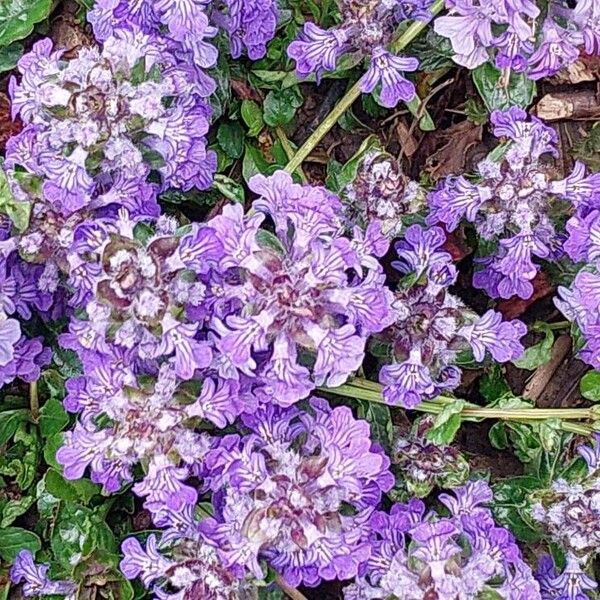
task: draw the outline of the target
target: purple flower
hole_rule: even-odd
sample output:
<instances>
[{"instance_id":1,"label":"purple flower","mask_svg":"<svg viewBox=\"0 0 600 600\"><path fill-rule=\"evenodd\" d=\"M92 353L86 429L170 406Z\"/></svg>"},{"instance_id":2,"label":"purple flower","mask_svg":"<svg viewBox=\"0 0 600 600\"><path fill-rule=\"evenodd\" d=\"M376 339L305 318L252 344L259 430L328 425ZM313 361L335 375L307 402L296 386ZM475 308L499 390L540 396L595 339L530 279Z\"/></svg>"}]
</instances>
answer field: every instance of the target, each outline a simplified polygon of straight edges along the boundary
<instances>
[{"instance_id":1,"label":"purple flower","mask_svg":"<svg viewBox=\"0 0 600 600\"><path fill-rule=\"evenodd\" d=\"M389 461L370 441L368 423L354 419L348 407L330 408L325 401L312 398L310 412L300 413L293 408L284 410L269 405L243 419L250 433L230 448L222 447L215 449L215 458L207 460L208 471L204 474L217 502L215 517L203 520L201 530L216 545L224 565L229 568L246 567L258 578L264 577L259 560L264 559L280 572L290 585L317 585L322 580L347 579L356 575L359 563L369 557L364 539L366 520L383 492L391 488L394 479L388 469ZM352 510L340 513L341 504L347 505Z\"/></svg>"},{"instance_id":2,"label":"purple flower","mask_svg":"<svg viewBox=\"0 0 600 600\"><path fill-rule=\"evenodd\" d=\"M490 310L480 318L447 290L455 282L457 274L450 255L441 249L446 239L443 230L434 226L427 230L419 225L413 225L406 230L405 239L395 244L400 260L392 263L406 277L399 285L392 305L396 318L395 323L378 337L391 348L392 364L383 365L379 376L385 401L392 405L414 408L423 400L432 398L444 391L453 389L460 384L461 371L455 364L459 351L471 348L476 361L483 362L488 351L496 361L505 362L516 359L524 352L520 339L526 332L526 326L519 321L503 322L500 314Z\"/></svg>"},{"instance_id":3,"label":"purple flower","mask_svg":"<svg viewBox=\"0 0 600 600\"><path fill-rule=\"evenodd\" d=\"M590 596L586 592L597 588L597 583L582 570L578 559L570 553L567 557L567 563L565 568L561 574L557 574L556 567L551 556L547 555L542 556L539 562L538 569L535 575L539 582L542 595L541 596L542 600L589 600Z\"/></svg>"},{"instance_id":4,"label":"purple flower","mask_svg":"<svg viewBox=\"0 0 600 600\"><path fill-rule=\"evenodd\" d=\"M511 534L504 528L496 526L489 509L478 506L483 501L488 502L492 497L491 489L483 482L477 482L456 490L457 500L446 497L447 504L459 504L462 508L447 517L442 517L433 511L426 514L422 503L413 500L407 505L393 504L389 514L375 511L369 519L371 555L361 566L359 577L344 590L344 599L349 600L396 597L406 600L421 600L428 595L449 598L476 598L482 593L498 593L502 598L541 600L540 589L530 569L523 560ZM462 513L470 506L476 507L474 514Z\"/></svg>"},{"instance_id":5,"label":"purple flower","mask_svg":"<svg viewBox=\"0 0 600 600\"><path fill-rule=\"evenodd\" d=\"M250 59L257 60L265 56L267 43L274 38L277 26L278 12L276 1L272 0L225 0L227 15L224 20L224 27L230 36L231 54L233 58L239 58L245 48Z\"/></svg>"},{"instance_id":6,"label":"purple flower","mask_svg":"<svg viewBox=\"0 0 600 600\"><path fill-rule=\"evenodd\" d=\"M522 109L514 107L506 111L494 111L491 116L494 134L511 140L500 158L490 156L479 163L477 168L478 182L474 184L462 176L446 178L429 197L431 212L428 218L429 223L443 222L450 230L456 229L463 218L471 222L484 241L497 242L493 251L476 259L478 267L473 278L473 286L485 290L490 296L508 299L515 295L525 299L533 294L533 281L540 268L537 259L551 260L561 255L560 239L555 230L552 217L555 212L568 210L565 200L576 205L583 205L592 194L597 179L596 175L586 176L583 165L577 164L572 174L560 181L551 181L551 173L541 158L546 153L556 154L557 141L556 133L536 118L529 119Z\"/></svg>"},{"instance_id":7,"label":"purple flower","mask_svg":"<svg viewBox=\"0 0 600 600\"><path fill-rule=\"evenodd\" d=\"M515 320L508 322L502 320L502 315L490 309L477 321L472 325L464 327L460 332L470 344L476 361L480 362L484 360L485 352L488 351L497 362L506 362L517 359L523 354L524 350L520 340L527 332L527 327L521 321Z\"/></svg>"},{"instance_id":8,"label":"purple flower","mask_svg":"<svg viewBox=\"0 0 600 600\"><path fill-rule=\"evenodd\" d=\"M415 86L401 74L405 71L415 71L418 67L418 60L414 58L407 58L394 56L383 48L379 47L373 51L370 67L361 80L361 88L363 92L369 93L374 91L378 84L381 84L379 100L382 105L389 108L395 107L400 100L408 102L414 98L416 94Z\"/></svg>"},{"instance_id":9,"label":"purple flower","mask_svg":"<svg viewBox=\"0 0 600 600\"><path fill-rule=\"evenodd\" d=\"M59 595L65 597L65 600L75 600L76 596L77 588L76 584L71 581L61 580L52 581L48 576L49 565L39 565L34 562L34 558L32 554L29 550L21 550L16 557L10 572L10 578L12 582L16 584L23 583L22 590L25 597L35 597Z\"/></svg>"},{"instance_id":10,"label":"purple flower","mask_svg":"<svg viewBox=\"0 0 600 600\"><path fill-rule=\"evenodd\" d=\"M488 57L487 48L491 46L493 41L492 25L500 19L499 11L492 4L489 0L484 0L480 3L475 4L472 0L450 0L449 4L450 12L448 16L438 17L434 22L434 30L437 34L450 39L454 53L453 59L459 64L472 70L485 62Z\"/></svg>"},{"instance_id":11,"label":"purple flower","mask_svg":"<svg viewBox=\"0 0 600 600\"><path fill-rule=\"evenodd\" d=\"M565 67L571 64L577 60L579 56L579 50L570 41L566 31L553 22L546 20L542 32L542 40L537 50L533 53L529 59L529 65L528 76L532 79L536 80L553 75Z\"/></svg>"},{"instance_id":12,"label":"purple flower","mask_svg":"<svg viewBox=\"0 0 600 600\"><path fill-rule=\"evenodd\" d=\"M296 61L296 71L299 77L304 78L312 74L316 75L318 82L323 72L334 71L341 55L345 53L349 45L349 37L345 29L338 29L324 30L313 23L306 22L299 39L291 43L288 47L288 55Z\"/></svg>"},{"instance_id":13,"label":"purple flower","mask_svg":"<svg viewBox=\"0 0 600 600\"><path fill-rule=\"evenodd\" d=\"M13 359L15 354L15 345L21 338L21 331L19 322L14 319L8 318L3 313L0 317L0 366L4 367L10 363Z\"/></svg>"},{"instance_id":14,"label":"purple flower","mask_svg":"<svg viewBox=\"0 0 600 600\"><path fill-rule=\"evenodd\" d=\"M387 246L387 241L369 238L353 244L346 236L340 216L341 203L338 197L321 188L295 184L287 173L279 172L270 177L255 176L249 186L261 196L253 204L254 209L272 216L277 236L260 229L262 217L256 215L244 217L242 207L230 207L209 223L223 242L224 251L219 276L211 272L207 295L216 294L224 314L213 314L210 326L216 337L216 347L235 373L253 378L266 389L256 392L263 399L288 405L306 396L315 385L340 386L360 365L364 357L366 339L371 333L382 330L392 321L391 294L384 285L385 276L376 258ZM312 357L310 368L300 362L303 355ZM375 232L370 229L365 234L372 237Z\"/></svg>"}]
</instances>

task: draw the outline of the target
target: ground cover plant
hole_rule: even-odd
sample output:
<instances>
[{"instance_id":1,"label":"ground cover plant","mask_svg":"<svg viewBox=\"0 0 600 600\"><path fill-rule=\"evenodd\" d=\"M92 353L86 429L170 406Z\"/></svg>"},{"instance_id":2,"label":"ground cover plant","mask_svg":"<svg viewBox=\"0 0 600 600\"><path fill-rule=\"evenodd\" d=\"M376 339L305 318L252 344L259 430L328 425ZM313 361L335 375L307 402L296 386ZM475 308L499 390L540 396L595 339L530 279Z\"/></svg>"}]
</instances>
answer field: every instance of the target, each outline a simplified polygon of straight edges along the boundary
<instances>
[{"instance_id":1,"label":"ground cover plant","mask_svg":"<svg viewBox=\"0 0 600 600\"><path fill-rule=\"evenodd\" d=\"M598 598L600 523L600 118L600 3L592 0L4 0L0 9L0 598L205 600L585 600Z\"/></svg>"}]
</instances>

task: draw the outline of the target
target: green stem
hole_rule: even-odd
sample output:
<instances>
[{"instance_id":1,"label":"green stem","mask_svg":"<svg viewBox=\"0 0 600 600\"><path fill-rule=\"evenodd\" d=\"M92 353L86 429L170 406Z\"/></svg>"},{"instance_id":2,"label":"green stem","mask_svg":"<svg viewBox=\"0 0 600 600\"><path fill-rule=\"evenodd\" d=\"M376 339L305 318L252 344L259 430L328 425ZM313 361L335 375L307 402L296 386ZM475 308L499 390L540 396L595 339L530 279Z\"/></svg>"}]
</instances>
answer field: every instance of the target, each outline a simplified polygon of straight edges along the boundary
<instances>
[{"instance_id":1,"label":"green stem","mask_svg":"<svg viewBox=\"0 0 600 600\"><path fill-rule=\"evenodd\" d=\"M553 330L557 330L566 329L570 328L571 324L571 322L566 320L564 321L556 322L554 323L546 324L548 329Z\"/></svg>"},{"instance_id":2,"label":"green stem","mask_svg":"<svg viewBox=\"0 0 600 600\"><path fill-rule=\"evenodd\" d=\"M39 402L37 381L30 383L29 388L29 393L30 407L31 415L33 422L37 423L39 418Z\"/></svg>"},{"instance_id":3,"label":"green stem","mask_svg":"<svg viewBox=\"0 0 600 600\"><path fill-rule=\"evenodd\" d=\"M589 408L573 409L564 408L548 409L531 408L527 409L506 409L479 407L469 402L461 412L462 416L466 418L483 419L494 419L512 421L523 421L532 422L552 419L571 420L593 420L597 418L595 411ZM327 392L335 395L378 403L385 404L381 392L381 387L378 383L355 379L349 383L335 388L320 387L320 391ZM457 399L446 396L440 396L432 400L422 402L413 410L433 414L438 414L442 412L447 404Z\"/></svg>"},{"instance_id":4,"label":"green stem","mask_svg":"<svg viewBox=\"0 0 600 600\"><path fill-rule=\"evenodd\" d=\"M339 102L309 137L289 162L285 169L289 173L295 172L298 168L311 153L323 138L334 126L338 120L352 105L361 96L361 81L359 80L349 89ZM398 53L411 43L428 25L428 23L418 21L413 23L389 46L394 53ZM432 6L430 11L434 16L444 8L444 0L436 0Z\"/></svg>"},{"instance_id":5,"label":"green stem","mask_svg":"<svg viewBox=\"0 0 600 600\"><path fill-rule=\"evenodd\" d=\"M292 160L295 152L293 147L290 141L282 127L277 127L275 130L276 135L280 142L286 154L288 160ZM300 165L294 170L300 177L303 183L308 183L308 179L301 166Z\"/></svg>"}]
</instances>

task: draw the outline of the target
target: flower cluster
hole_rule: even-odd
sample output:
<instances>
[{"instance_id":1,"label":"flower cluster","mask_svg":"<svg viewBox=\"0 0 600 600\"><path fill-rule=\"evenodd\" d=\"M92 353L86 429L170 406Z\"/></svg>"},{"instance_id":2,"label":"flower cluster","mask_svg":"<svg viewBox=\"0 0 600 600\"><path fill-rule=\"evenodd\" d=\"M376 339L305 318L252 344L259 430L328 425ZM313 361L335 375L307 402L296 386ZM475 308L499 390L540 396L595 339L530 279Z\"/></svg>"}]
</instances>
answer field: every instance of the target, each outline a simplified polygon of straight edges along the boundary
<instances>
[{"instance_id":1,"label":"flower cluster","mask_svg":"<svg viewBox=\"0 0 600 600\"><path fill-rule=\"evenodd\" d=\"M114 34L115 28L138 27L146 33L159 36L163 43L173 51L183 63L191 66L189 73L200 85L214 87L214 83L203 71L216 65L218 55L217 49L210 41L218 34L217 26L222 28L229 37L232 57L238 58L244 50L253 61L262 58L266 52L266 44L274 37L277 26L278 14L276 0L193 0L185 3L175 0L98 0L92 10L88 12L88 19L98 40L103 41Z\"/></svg>"},{"instance_id":2,"label":"flower cluster","mask_svg":"<svg viewBox=\"0 0 600 600\"><path fill-rule=\"evenodd\" d=\"M367 338L373 333L381 331L392 322L391 293L384 285L385 276L377 258L385 253L389 244L375 223L364 231L356 227L351 238L347 238L341 217L342 209L340 199L323 188L296 184L286 172L278 172L269 178L257 174L250 182L250 188L260 196L254 203L252 213L246 216L241 205L231 205L209 223L224 246L219 270L208 284L215 303L210 323L215 345L223 359L219 373L221 377L232 378L251 377L258 388L254 393L285 406L306 397L316 385L341 385L363 362ZM263 226L268 215L274 226L274 234Z\"/></svg>"},{"instance_id":3,"label":"flower cluster","mask_svg":"<svg viewBox=\"0 0 600 600\"><path fill-rule=\"evenodd\" d=\"M432 511L426 514L424 502L415 499L406 504L395 504L389 514L376 511L369 519L371 557L361 566L360 575L355 582L345 589L344 600L401 598L405 600L421 600L425 598L474 598L487 595L508 600L541 600L539 586L523 559L511 533L495 524L491 511L484 506L493 499L492 491L484 481L471 482L449 494L443 494L438 498L450 512L449 516L442 516Z\"/></svg>"},{"instance_id":4,"label":"flower cluster","mask_svg":"<svg viewBox=\"0 0 600 600\"><path fill-rule=\"evenodd\" d=\"M583 47L588 54L597 54L600 50L600 7L592 0L579 0L574 4L559 0L551 0L548 4L548 10L542 18L540 10L532 0L445 0L450 14L436 18L434 25L435 32L450 40L454 54L453 59L459 64L471 69L478 67L493 57L498 68L518 72L525 72L530 79L538 79L553 75L576 61L579 57L579 48ZM535 35L540 30L542 35Z\"/></svg>"},{"instance_id":5,"label":"flower cluster","mask_svg":"<svg viewBox=\"0 0 600 600\"><path fill-rule=\"evenodd\" d=\"M597 553L600 540L599 526L600 522L600 436L596 434L594 446L580 446L579 452L586 462L588 467L587 475L579 481L568 481L561 479L554 481L549 489L536 492L533 497L532 516L541 524L548 535L570 554L577 557L581 562L586 562Z\"/></svg>"},{"instance_id":6,"label":"flower cluster","mask_svg":"<svg viewBox=\"0 0 600 600\"><path fill-rule=\"evenodd\" d=\"M394 490L394 495L398 495L400 485L405 496L427 497L435 487L442 488L453 488L464 483L469 475L469 464L456 447L447 445L438 445L426 440L427 431L433 426L433 419L428 416L417 421L409 435L405 437L401 436L396 439L391 454L391 461L397 471L399 484Z\"/></svg>"},{"instance_id":7,"label":"flower cluster","mask_svg":"<svg viewBox=\"0 0 600 600\"><path fill-rule=\"evenodd\" d=\"M390 155L373 149L363 157L358 167L356 175L352 182L346 186L343 192L346 213L350 222L356 223L365 229L372 221L379 221L384 235L391 240L400 236L404 225L404 219L416 215L425 205L425 193L419 185L403 174L399 161Z\"/></svg>"},{"instance_id":8,"label":"flower cluster","mask_svg":"<svg viewBox=\"0 0 600 600\"><path fill-rule=\"evenodd\" d=\"M206 188L210 186L216 165L216 156L205 148L211 110L204 99L213 90L191 84L187 76L187 68L159 40L134 29L119 29L105 41L102 50L94 47L82 48L77 57L68 61L62 60L62 51L54 51L50 39L41 40L19 63L21 82L13 78L10 85L13 117L20 116L26 126L20 134L12 138L7 148L6 164L16 200L37 202L33 210L33 220L52 220L55 212L64 219L83 209L98 210L119 204L157 216L156 192L172 187L188 190L193 187ZM26 254L35 254L40 240L29 239L22 249ZM160 186L147 183L151 172L160 176Z\"/></svg>"},{"instance_id":9,"label":"flower cluster","mask_svg":"<svg viewBox=\"0 0 600 600\"><path fill-rule=\"evenodd\" d=\"M595 368L600 370L600 313L598 309L600 305L600 196L597 191L600 181L600 177L596 174L587 178L583 178L583 167L578 167L579 177L566 182L565 192L575 195L576 212L565 225L568 236L563 249L573 261L581 264L581 268L570 287L559 287L555 304L569 320L577 324L583 336L584 344L579 353L580 358Z\"/></svg>"},{"instance_id":10,"label":"flower cluster","mask_svg":"<svg viewBox=\"0 0 600 600\"><path fill-rule=\"evenodd\" d=\"M325 30L310 22L306 23L299 39L291 43L288 49L289 56L296 61L296 70L299 77L315 75L318 81L323 73L335 70L342 56L352 55L360 60L370 58L370 66L361 80L362 92L369 93L379 89L379 103L386 107L395 107L401 100L407 102L413 99L416 93L414 84L403 76L405 71L416 71L418 64L417 58L398 56L387 49L393 40L396 25L407 18L429 19L427 8L433 3L426 0L411 2L390 2L386 0L339 0L339 7L341 15L341 24L333 28Z\"/></svg>"},{"instance_id":11,"label":"flower cluster","mask_svg":"<svg viewBox=\"0 0 600 600\"><path fill-rule=\"evenodd\" d=\"M551 556L545 555L540 559L538 568L535 574L536 578L539 582L542 600L589 600L588 591L594 590L598 587L596 582L583 571L577 558L569 554L567 557L565 566L561 573L557 573L556 566Z\"/></svg>"},{"instance_id":12,"label":"flower cluster","mask_svg":"<svg viewBox=\"0 0 600 600\"><path fill-rule=\"evenodd\" d=\"M54 596L58 595L62 596L65 600L76 600L77 587L73 582L65 580L52 580L48 576L49 565L39 565L34 562L34 558L32 554L29 550L21 550L16 557L10 572L10 578L12 582L17 584L23 583L22 590L24 597Z\"/></svg>"},{"instance_id":13,"label":"flower cluster","mask_svg":"<svg viewBox=\"0 0 600 600\"><path fill-rule=\"evenodd\" d=\"M490 115L496 137L507 138L507 146L500 147L503 152L498 160L492 154L478 164L475 183L461 175L448 177L429 197L431 223L441 222L450 230L456 229L463 218L473 223L478 234L488 245L495 244L495 249L481 258L479 268L474 277L473 284L495 298L509 298L516 295L527 300L533 293L533 280L540 268L533 258L551 260L561 255L560 241L550 215L558 210L569 213L572 203L576 205L585 201L600 180L597 174L586 176L583 163L577 163L572 173L562 180L552 180L549 169L540 159L547 153L555 155L557 139L554 131L534 117L529 118L523 109L514 107L505 112L496 111Z\"/></svg>"},{"instance_id":14,"label":"flower cluster","mask_svg":"<svg viewBox=\"0 0 600 600\"><path fill-rule=\"evenodd\" d=\"M211 343L200 335L206 288L201 279L217 261L222 249L213 229L195 224L185 233L175 231L175 224L170 219L159 219L153 236L145 228L139 240L135 235L135 224L122 208L118 220L83 224L77 231L78 263L71 273L69 281L85 312L72 316L68 332L61 336L61 345L76 352L83 366L84 375L66 381L68 394L64 402L68 411L82 413L74 430L66 434L64 446L58 451L57 459L64 467L65 476L70 479L80 478L89 464L93 480L102 484L107 492L117 491L123 483L132 481L132 468L141 461L147 466L146 477L133 488L138 495L147 497L146 506L152 510L162 505L178 508L196 501L196 491L181 482L189 476L189 467L201 459L211 446L207 435L195 432L193 424L202 418L221 428L233 421L240 411L236 383L209 377L214 358ZM201 386L192 380L197 370L207 375Z\"/></svg>"},{"instance_id":15,"label":"flower cluster","mask_svg":"<svg viewBox=\"0 0 600 600\"><path fill-rule=\"evenodd\" d=\"M456 363L460 352L471 350L475 361L482 362L488 352L497 362L506 362L518 358L524 350L520 340L526 332L526 326L520 321L503 321L500 313L490 310L480 317L449 292L447 288L455 282L457 274L450 255L442 249L445 239L444 231L436 226L427 230L416 224L407 228L404 239L396 244L399 260L393 264L405 276L396 293L393 305L396 317L395 323L380 337L391 345L392 362L381 369L379 379L384 386L383 397L389 404L412 408L418 405L422 400L432 398L444 391L456 388L460 382L461 372Z\"/></svg>"},{"instance_id":16,"label":"flower cluster","mask_svg":"<svg viewBox=\"0 0 600 600\"><path fill-rule=\"evenodd\" d=\"M389 461L379 448L371 443L369 426L365 421L355 420L349 407L331 408L324 400L312 398L308 412L301 412L294 407L282 409L269 404L254 414L241 417L250 433L241 438L225 439L206 461L203 474L214 494L215 516L201 522L201 531L218 547L219 555L227 568L245 567L259 579L265 577L258 560L264 559L283 576L290 585L318 585L322 580L347 579L356 576L359 563L369 558L369 548L365 540L368 520L383 493L392 487L394 479L388 469Z\"/></svg>"},{"instance_id":17,"label":"flower cluster","mask_svg":"<svg viewBox=\"0 0 600 600\"><path fill-rule=\"evenodd\" d=\"M167 508L162 509L155 517L155 522L164 530L159 539L152 533L146 540L144 548L136 538L127 538L122 545L123 558L120 565L121 570L128 579L140 578L146 587L162 600L178 600L182 598L209 600L251 600L256 597L252 586L222 564L217 554L217 550L204 539L200 530L198 521L193 517L193 509L189 506L182 511L175 512Z\"/></svg>"}]
</instances>

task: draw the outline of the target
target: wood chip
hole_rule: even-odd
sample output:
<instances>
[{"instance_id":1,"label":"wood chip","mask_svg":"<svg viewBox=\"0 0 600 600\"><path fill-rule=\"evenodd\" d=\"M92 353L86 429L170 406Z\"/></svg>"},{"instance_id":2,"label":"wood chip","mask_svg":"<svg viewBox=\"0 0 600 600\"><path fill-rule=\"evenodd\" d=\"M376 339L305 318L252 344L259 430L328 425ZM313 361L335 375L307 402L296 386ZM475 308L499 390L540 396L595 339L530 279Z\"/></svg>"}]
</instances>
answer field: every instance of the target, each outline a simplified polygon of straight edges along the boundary
<instances>
[{"instance_id":1,"label":"wood chip","mask_svg":"<svg viewBox=\"0 0 600 600\"><path fill-rule=\"evenodd\" d=\"M568 119L591 119L600 117L600 103L597 95L594 91L588 90L583 91L546 94L538 103L535 108L536 115L541 119L548 121L554 121Z\"/></svg>"},{"instance_id":2,"label":"wood chip","mask_svg":"<svg viewBox=\"0 0 600 600\"><path fill-rule=\"evenodd\" d=\"M418 144L407 125L402 120L398 120L395 129L396 135L403 153L407 157L412 157L418 148Z\"/></svg>"}]
</instances>

